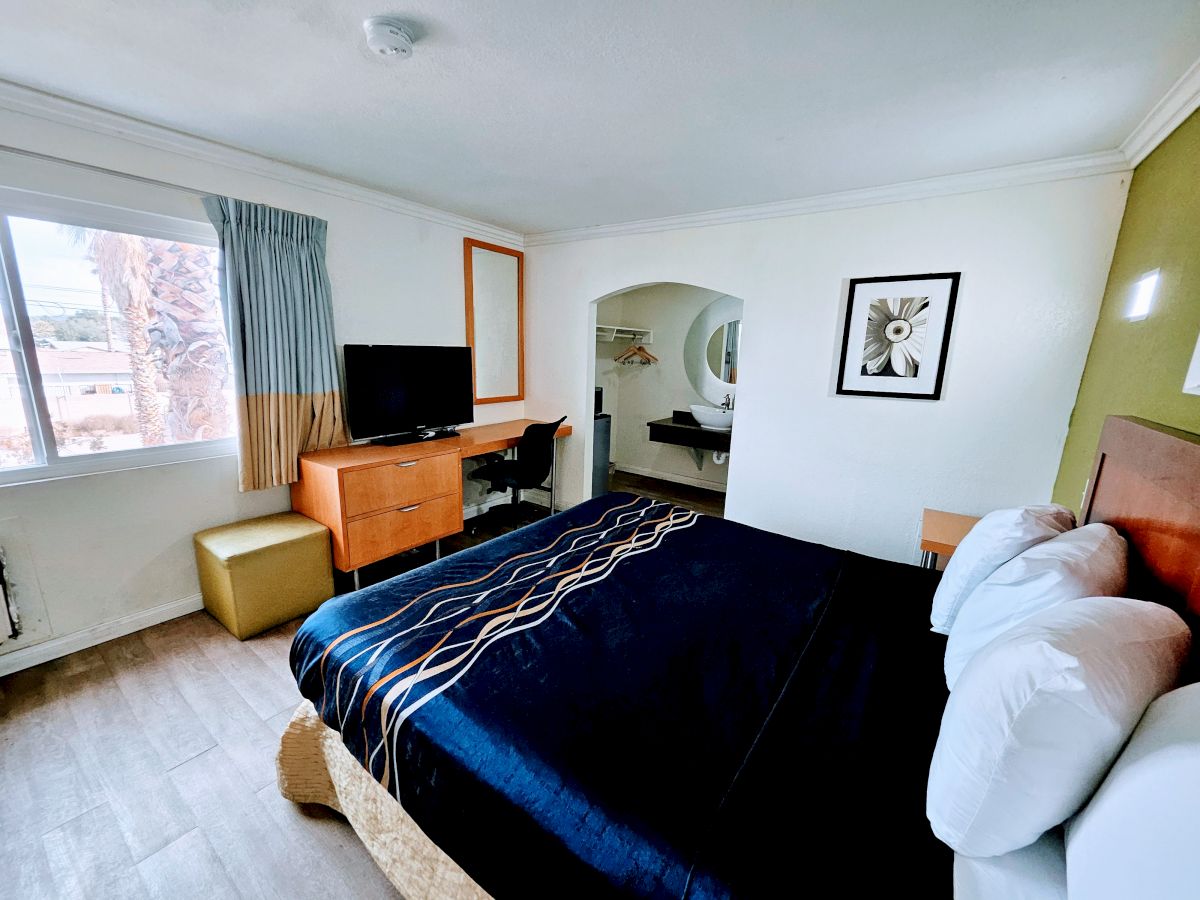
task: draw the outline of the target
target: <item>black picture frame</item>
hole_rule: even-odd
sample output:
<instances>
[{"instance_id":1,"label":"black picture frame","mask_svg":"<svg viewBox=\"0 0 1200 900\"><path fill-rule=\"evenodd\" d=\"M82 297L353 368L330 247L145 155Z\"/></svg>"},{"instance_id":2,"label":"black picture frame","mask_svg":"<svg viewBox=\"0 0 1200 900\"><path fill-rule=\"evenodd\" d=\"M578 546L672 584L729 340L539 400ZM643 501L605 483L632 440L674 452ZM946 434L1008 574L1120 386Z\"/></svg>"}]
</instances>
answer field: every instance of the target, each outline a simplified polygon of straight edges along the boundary
<instances>
[{"instance_id":1,"label":"black picture frame","mask_svg":"<svg viewBox=\"0 0 1200 900\"><path fill-rule=\"evenodd\" d=\"M850 279L844 319L841 350L836 389L838 395L930 400L939 400L941 396L959 286L962 272L941 272L920 274L858 278ZM942 339L938 348L937 368L932 392L910 392L890 390L868 390L846 387L846 370L851 344L851 333L859 286L889 282L944 280L949 282L947 295Z\"/></svg>"}]
</instances>

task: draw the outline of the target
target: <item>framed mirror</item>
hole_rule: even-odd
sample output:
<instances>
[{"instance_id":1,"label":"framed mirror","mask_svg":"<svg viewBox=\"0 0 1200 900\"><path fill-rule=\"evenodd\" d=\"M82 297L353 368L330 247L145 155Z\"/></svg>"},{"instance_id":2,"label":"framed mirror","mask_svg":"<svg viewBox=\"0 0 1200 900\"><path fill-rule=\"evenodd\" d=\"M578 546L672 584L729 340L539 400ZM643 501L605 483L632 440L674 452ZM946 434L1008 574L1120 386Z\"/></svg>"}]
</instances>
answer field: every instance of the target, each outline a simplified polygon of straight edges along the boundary
<instances>
[{"instance_id":1,"label":"framed mirror","mask_svg":"<svg viewBox=\"0 0 1200 900\"><path fill-rule=\"evenodd\" d=\"M699 312L689 329L684 343L684 368L693 387L700 396L713 405L720 405L727 394L732 399L736 394L742 325L743 303L741 299L726 295L716 299Z\"/></svg>"},{"instance_id":2,"label":"framed mirror","mask_svg":"<svg viewBox=\"0 0 1200 900\"><path fill-rule=\"evenodd\" d=\"M465 237L464 242L464 264L467 344L472 348L474 400L477 404L523 400L523 252Z\"/></svg>"}]
</instances>

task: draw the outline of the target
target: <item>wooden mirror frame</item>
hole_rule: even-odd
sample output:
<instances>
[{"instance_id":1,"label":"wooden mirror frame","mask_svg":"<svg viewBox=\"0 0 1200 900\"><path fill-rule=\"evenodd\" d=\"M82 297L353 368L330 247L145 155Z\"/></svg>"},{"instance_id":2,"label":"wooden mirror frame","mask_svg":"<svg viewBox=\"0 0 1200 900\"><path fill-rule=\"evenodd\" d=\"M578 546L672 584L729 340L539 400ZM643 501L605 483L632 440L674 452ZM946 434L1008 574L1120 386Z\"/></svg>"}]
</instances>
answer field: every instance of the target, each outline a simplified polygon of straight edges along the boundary
<instances>
[{"instance_id":1,"label":"wooden mirror frame","mask_svg":"<svg viewBox=\"0 0 1200 900\"><path fill-rule=\"evenodd\" d=\"M524 400L524 318L523 314L524 288L524 255L522 251L470 238L464 238L464 271L466 326L466 341L471 350L473 391L475 404L483 404ZM474 330L475 321L473 295L473 270L472 251L477 248L514 257L517 262L517 394L509 396L479 397L476 373L476 346Z\"/></svg>"}]
</instances>

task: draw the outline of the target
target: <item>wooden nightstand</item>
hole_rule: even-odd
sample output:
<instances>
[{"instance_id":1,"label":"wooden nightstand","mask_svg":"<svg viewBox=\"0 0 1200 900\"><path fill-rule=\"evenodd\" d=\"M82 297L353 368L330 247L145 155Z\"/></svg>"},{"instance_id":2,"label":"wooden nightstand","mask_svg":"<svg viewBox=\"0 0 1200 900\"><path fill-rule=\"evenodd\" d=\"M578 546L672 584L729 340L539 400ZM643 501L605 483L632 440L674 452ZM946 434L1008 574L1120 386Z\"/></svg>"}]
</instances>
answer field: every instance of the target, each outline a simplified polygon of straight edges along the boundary
<instances>
[{"instance_id":1,"label":"wooden nightstand","mask_svg":"<svg viewBox=\"0 0 1200 900\"><path fill-rule=\"evenodd\" d=\"M920 547L922 552L921 567L933 569L937 567L938 557L942 555L951 556L960 542L979 519L979 517L926 508L923 512Z\"/></svg>"}]
</instances>

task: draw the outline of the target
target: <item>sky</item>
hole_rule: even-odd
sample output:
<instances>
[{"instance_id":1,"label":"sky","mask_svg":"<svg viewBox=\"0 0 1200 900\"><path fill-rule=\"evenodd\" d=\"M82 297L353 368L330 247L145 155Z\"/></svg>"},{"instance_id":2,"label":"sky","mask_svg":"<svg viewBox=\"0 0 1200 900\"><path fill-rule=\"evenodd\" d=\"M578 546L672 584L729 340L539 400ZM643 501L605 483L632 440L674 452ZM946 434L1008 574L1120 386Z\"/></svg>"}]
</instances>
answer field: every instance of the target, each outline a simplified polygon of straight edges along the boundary
<instances>
[{"instance_id":1,"label":"sky","mask_svg":"<svg viewBox=\"0 0 1200 900\"><path fill-rule=\"evenodd\" d=\"M79 229L48 221L10 216L8 220L17 257L17 264L29 318L70 315L80 311L101 311L103 307L100 281L87 251L91 229L83 229L82 239L76 239ZM114 308L111 312L114 322L120 320L120 312ZM9 345L0 334L0 349Z\"/></svg>"},{"instance_id":2,"label":"sky","mask_svg":"<svg viewBox=\"0 0 1200 900\"><path fill-rule=\"evenodd\" d=\"M30 316L70 314L78 310L101 310L100 284L86 250L87 241L73 241L70 230L58 224L39 220L10 217L9 221L28 312Z\"/></svg>"}]
</instances>

